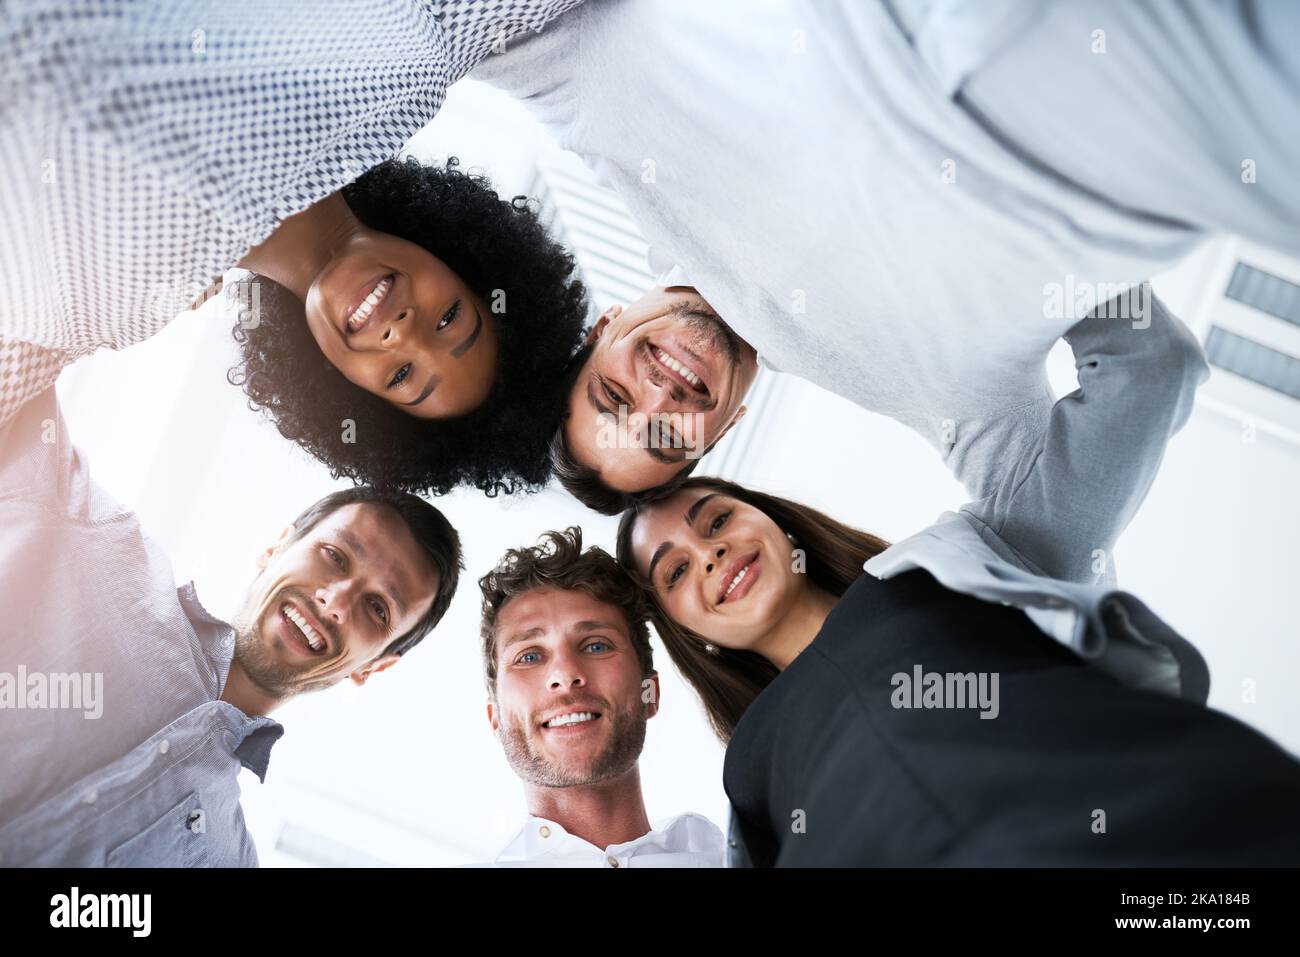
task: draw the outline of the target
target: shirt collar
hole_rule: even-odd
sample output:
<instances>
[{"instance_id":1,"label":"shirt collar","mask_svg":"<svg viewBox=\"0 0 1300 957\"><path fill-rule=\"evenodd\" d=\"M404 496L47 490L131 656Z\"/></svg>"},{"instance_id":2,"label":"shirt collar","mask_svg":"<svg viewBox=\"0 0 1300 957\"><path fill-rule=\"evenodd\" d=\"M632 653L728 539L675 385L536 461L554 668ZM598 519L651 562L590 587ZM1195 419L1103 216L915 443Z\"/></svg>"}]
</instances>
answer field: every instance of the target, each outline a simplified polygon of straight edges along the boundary
<instances>
[{"instance_id":1,"label":"shirt collar","mask_svg":"<svg viewBox=\"0 0 1300 957\"><path fill-rule=\"evenodd\" d=\"M595 857L619 856L631 850L652 847L665 852L685 852L696 850L687 822L697 815L683 813L633 840L612 845L603 849L569 832L557 822L530 815L516 836L496 858L497 863L522 860L539 860L549 858L588 855Z\"/></svg>"},{"instance_id":2,"label":"shirt collar","mask_svg":"<svg viewBox=\"0 0 1300 957\"><path fill-rule=\"evenodd\" d=\"M224 688L235 647L235 632L230 624L216 617L206 610L199 600L193 580L176 589L179 602L196 635L200 646L213 669L215 681L215 697L219 697Z\"/></svg>"},{"instance_id":3,"label":"shirt collar","mask_svg":"<svg viewBox=\"0 0 1300 957\"><path fill-rule=\"evenodd\" d=\"M284 728L270 717L264 716L254 718L244 717L243 726L237 729L239 740L232 752L238 758L243 766L256 774L260 782L264 782L271 750L274 745L284 733Z\"/></svg>"},{"instance_id":4,"label":"shirt collar","mask_svg":"<svg viewBox=\"0 0 1300 957\"><path fill-rule=\"evenodd\" d=\"M199 643L215 672L217 699L224 689L235 647L235 632L231 625L209 613L199 601L193 580L177 589L178 599L197 636ZM284 733L283 726L268 716L251 717L227 702L222 702L229 711L229 723L236 737L232 753L240 760L242 765L252 771L264 782L272 747Z\"/></svg>"}]
</instances>

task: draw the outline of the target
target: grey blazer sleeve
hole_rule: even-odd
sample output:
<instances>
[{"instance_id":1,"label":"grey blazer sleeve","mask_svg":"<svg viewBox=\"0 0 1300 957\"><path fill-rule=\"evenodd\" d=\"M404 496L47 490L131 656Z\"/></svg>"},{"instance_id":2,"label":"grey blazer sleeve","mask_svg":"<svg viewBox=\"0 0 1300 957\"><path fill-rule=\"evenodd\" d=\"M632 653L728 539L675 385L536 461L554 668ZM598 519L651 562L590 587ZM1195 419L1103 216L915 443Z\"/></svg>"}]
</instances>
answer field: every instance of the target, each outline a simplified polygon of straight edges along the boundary
<instances>
[{"instance_id":1,"label":"grey blazer sleeve","mask_svg":"<svg viewBox=\"0 0 1300 957\"><path fill-rule=\"evenodd\" d=\"M1074 351L1080 388L1054 403L1045 428L1032 442L1012 449L988 495L961 508L1003 556L1036 573L1073 581L1107 584L1115 582L1112 547L1144 499L1161 462L1167 442L1190 417L1196 388L1208 377L1208 367L1197 339L1144 285L1145 308L1141 315L1109 319L1101 309L1076 324L1063 336Z\"/></svg>"}]
</instances>

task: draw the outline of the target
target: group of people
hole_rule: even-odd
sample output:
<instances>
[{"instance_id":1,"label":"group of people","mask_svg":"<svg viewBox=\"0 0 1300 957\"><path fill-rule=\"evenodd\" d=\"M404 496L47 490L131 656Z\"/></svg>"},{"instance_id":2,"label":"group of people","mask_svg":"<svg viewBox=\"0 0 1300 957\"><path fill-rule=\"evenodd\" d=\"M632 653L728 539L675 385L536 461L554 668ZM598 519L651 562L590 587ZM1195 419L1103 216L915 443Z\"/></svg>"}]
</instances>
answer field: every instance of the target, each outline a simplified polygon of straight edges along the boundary
<instances>
[{"instance_id":1,"label":"group of people","mask_svg":"<svg viewBox=\"0 0 1300 957\"><path fill-rule=\"evenodd\" d=\"M390 669L436 628L460 585L462 533L428 500L463 485L509 496L557 481L588 508L621 517L613 555L559 528L511 550L479 580L488 721L524 788L529 819L496 863L600 866L1294 864L1300 859L1300 761L1257 732L1208 706L1209 673L1198 651L1116 582L1112 547L1139 507L1208 370L1198 342L1144 281L1209 234L1232 231L1288 251L1300 250L1300 143L1287 130L1300 114L1300 8L1290 4L1041 4L931 0L698 4L677 0L365 0L267 5L33 0L6 12L0 54L17 90L1 107L0 370L0 751L0 864L254 865L258 857L239 810L239 768L263 775L282 728L269 714L293 696ZM248 271L224 293L240 306L231 381L288 438L352 485L306 507L263 552L242 608L228 623L208 614L130 513L97 488L65 429L53 384L61 368L97 348L131 346L214 294L225 271ZM892 545L797 501L707 476L708 453L742 417L761 362L900 420L928 439L970 494L970 503ZM649 243L660 280L646 295L594 318L574 260L525 197L501 198L484 176L396 155L466 74L509 90L620 195ZM650 625L726 747L727 833L695 813L650 826L637 765L659 699ZM1074 353L1079 389L1057 400L1046 382L1045 355L1063 337ZM102 722L53 701L92 694L69 676L101 675ZM1064 285L1090 293L1061 303L1046 290Z\"/></svg>"}]
</instances>

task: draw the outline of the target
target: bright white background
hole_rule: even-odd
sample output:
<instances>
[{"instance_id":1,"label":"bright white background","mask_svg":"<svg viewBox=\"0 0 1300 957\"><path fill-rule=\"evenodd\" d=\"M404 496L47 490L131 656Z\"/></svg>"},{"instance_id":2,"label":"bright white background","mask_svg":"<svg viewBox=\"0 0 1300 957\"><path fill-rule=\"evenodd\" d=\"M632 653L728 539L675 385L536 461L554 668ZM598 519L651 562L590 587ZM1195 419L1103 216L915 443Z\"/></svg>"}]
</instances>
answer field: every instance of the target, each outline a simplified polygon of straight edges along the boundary
<instances>
[{"instance_id":1,"label":"bright white background","mask_svg":"<svg viewBox=\"0 0 1300 957\"><path fill-rule=\"evenodd\" d=\"M479 656L477 579L507 547L531 543L542 530L580 523L589 542L612 548L615 520L589 514L558 489L508 501L460 491L437 501L463 535L468 573L445 621L416 651L361 689L347 685L291 702L275 715L288 729L275 748L266 784L244 773L244 807L264 864L338 863L457 864L489 861L518 828L524 812L521 791L488 728ZM58 387L73 437L87 453L96 479L135 511L173 557L178 583L194 577L204 603L217 615L230 616L254 573L253 557L306 505L336 486L320 466L278 436L224 379L234 357L230 316L216 299L139 347L92 356L65 373ZM1300 448L1202 404L1171 446L1150 497L1116 550L1121 581L1200 648L1212 670L1211 702L1300 752L1300 556ZM964 498L927 444L902 427L795 380L765 413L763 449L751 444L740 480L802 500L894 540L916 531ZM708 730L700 707L657 644L663 708L651 724L640 768L652 822L692 809L725 826L720 747ZM527 190L536 161L559 152L516 103L498 92L468 81L453 88L443 111L409 146L420 157L440 161L450 152L488 173L507 196ZM1181 315L1195 311L1214 248L1203 248L1173 274L1156 278L1155 290ZM1062 392L1072 387L1068 352L1052 355L1053 376ZM752 414L725 442L737 442L757 424Z\"/></svg>"}]
</instances>

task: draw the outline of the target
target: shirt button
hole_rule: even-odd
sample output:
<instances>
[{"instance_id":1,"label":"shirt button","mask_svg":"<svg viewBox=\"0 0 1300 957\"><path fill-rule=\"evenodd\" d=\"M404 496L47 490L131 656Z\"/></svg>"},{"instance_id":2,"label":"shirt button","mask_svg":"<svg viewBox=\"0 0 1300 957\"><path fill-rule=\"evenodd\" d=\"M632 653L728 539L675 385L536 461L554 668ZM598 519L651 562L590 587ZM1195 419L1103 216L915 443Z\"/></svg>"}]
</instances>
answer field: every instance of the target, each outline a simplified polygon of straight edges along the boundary
<instances>
[{"instance_id":1,"label":"shirt button","mask_svg":"<svg viewBox=\"0 0 1300 957\"><path fill-rule=\"evenodd\" d=\"M94 804L98 797L96 788L91 788L84 794L83 799L86 804Z\"/></svg>"},{"instance_id":2,"label":"shirt button","mask_svg":"<svg viewBox=\"0 0 1300 957\"><path fill-rule=\"evenodd\" d=\"M550 835L550 831L549 826L543 825L539 827L539 833L542 838L548 838Z\"/></svg>"},{"instance_id":3,"label":"shirt button","mask_svg":"<svg viewBox=\"0 0 1300 957\"><path fill-rule=\"evenodd\" d=\"M159 744L159 752L164 755L168 753L169 747L169 740L165 739Z\"/></svg>"},{"instance_id":4,"label":"shirt button","mask_svg":"<svg viewBox=\"0 0 1300 957\"><path fill-rule=\"evenodd\" d=\"M607 857L607 861L611 868L616 868L620 865L616 858L610 856Z\"/></svg>"}]
</instances>

